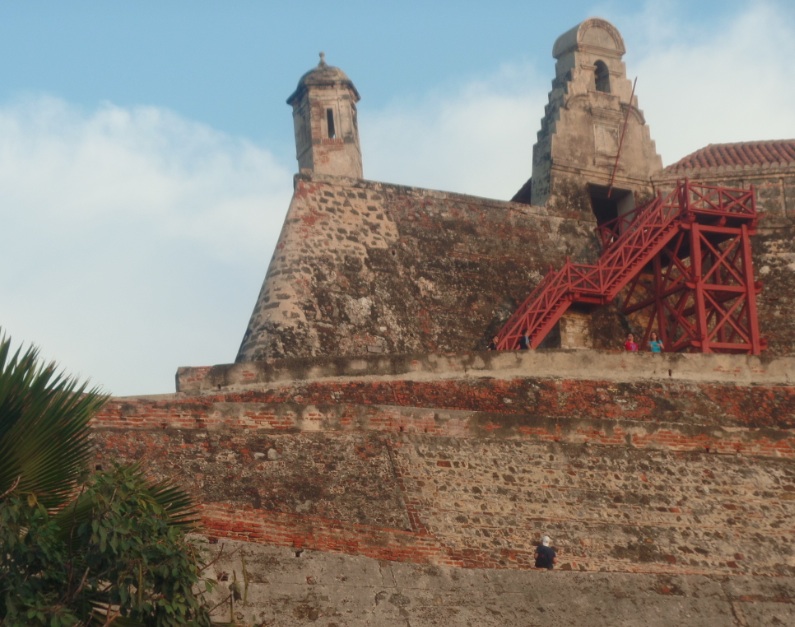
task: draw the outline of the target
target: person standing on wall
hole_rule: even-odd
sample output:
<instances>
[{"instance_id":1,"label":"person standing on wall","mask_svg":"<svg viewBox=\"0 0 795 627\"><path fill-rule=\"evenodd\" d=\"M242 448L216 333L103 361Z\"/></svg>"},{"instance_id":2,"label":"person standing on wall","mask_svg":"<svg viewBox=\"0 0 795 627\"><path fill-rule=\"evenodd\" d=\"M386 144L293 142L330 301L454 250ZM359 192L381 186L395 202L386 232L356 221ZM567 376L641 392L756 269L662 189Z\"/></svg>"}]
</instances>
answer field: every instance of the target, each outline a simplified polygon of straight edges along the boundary
<instances>
[{"instance_id":1,"label":"person standing on wall","mask_svg":"<svg viewBox=\"0 0 795 627\"><path fill-rule=\"evenodd\" d=\"M551 539L548 535L544 535L541 542L537 547L534 555L536 568L544 568L552 571L554 565L557 561L555 549L550 546Z\"/></svg>"},{"instance_id":2,"label":"person standing on wall","mask_svg":"<svg viewBox=\"0 0 795 627\"><path fill-rule=\"evenodd\" d=\"M629 352L638 352L638 346L634 339L634 335L631 333L629 333L625 342L624 345L625 350Z\"/></svg>"},{"instance_id":3,"label":"person standing on wall","mask_svg":"<svg viewBox=\"0 0 795 627\"><path fill-rule=\"evenodd\" d=\"M652 353L660 353L664 350L664 346L662 342L658 337L657 332L652 332L648 343L649 349Z\"/></svg>"}]
</instances>

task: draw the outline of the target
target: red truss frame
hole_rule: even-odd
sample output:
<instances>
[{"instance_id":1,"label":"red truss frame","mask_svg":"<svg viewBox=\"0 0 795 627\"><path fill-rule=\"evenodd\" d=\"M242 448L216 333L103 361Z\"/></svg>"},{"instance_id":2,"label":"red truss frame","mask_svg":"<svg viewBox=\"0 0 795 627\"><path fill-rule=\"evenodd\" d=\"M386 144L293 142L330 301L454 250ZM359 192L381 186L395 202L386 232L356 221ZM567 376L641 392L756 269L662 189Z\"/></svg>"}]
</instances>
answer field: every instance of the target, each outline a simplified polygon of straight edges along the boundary
<instances>
[{"instance_id":1,"label":"red truss frame","mask_svg":"<svg viewBox=\"0 0 795 627\"><path fill-rule=\"evenodd\" d=\"M750 241L758 222L754 191L695 184L686 180L677 182L676 188L664 198L661 193L654 200L597 228L603 251L597 264L575 264L568 260L559 271L551 270L509 319L498 335L498 349L515 349L526 332L531 347L537 347L572 303L603 305L610 303L621 293L622 313L644 322L644 344L655 329L669 351L732 352L759 354L766 344L759 334L756 297L762 285L754 282Z\"/></svg>"}]
</instances>

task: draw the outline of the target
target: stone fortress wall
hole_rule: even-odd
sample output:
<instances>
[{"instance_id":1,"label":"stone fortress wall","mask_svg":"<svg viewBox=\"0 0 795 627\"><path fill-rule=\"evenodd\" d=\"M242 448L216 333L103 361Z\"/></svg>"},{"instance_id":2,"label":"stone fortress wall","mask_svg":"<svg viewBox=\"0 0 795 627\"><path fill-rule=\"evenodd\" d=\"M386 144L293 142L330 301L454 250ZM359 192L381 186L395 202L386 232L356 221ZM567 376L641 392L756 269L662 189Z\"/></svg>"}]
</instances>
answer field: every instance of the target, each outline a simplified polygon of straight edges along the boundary
<instances>
[{"instance_id":1,"label":"stone fortress wall","mask_svg":"<svg viewBox=\"0 0 795 627\"><path fill-rule=\"evenodd\" d=\"M427 351L466 351L481 348L551 267L560 267L567 257L588 264L598 257L594 215L572 210L554 209L362 180L306 173L296 176L295 191L275 252L236 360L242 362L278 357L412 353ZM795 317L788 314L795 304L795 208L795 167L775 173L745 170L742 176L704 178L704 183L737 187L756 186L761 222L753 243L755 275L763 287L757 299L760 325L770 355L791 355L795 349ZM629 327L608 307L590 312L586 324L590 347L607 349L618 345ZM678 179L690 175L687 171L659 177L654 183L662 191L668 191ZM552 336L552 345L560 346L559 339Z\"/></svg>"},{"instance_id":2,"label":"stone fortress wall","mask_svg":"<svg viewBox=\"0 0 795 627\"><path fill-rule=\"evenodd\" d=\"M201 504L203 520L214 550L243 541L244 562L232 555L211 574L245 579L251 590L235 611L253 624L270 613L278 596L288 616L305 611L341 625L354 624L369 605L350 605L348 619L340 599L366 591L372 583L353 578L340 598L313 597L308 574L298 590L261 585L305 553L316 564L346 556L345 567L386 568L425 574L426 592L399 592L412 625L423 624L423 594L436 594L451 618L457 592L447 587L453 572L473 570L461 578L499 578L509 586L535 586L532 555L540 534L549 532L559 550L559 572L587 576L598 596L617 592L605 574L636 575L651 592L652 600L622 586L625 603L655 613L671 602L668 593L705 612L701 586L717 586L722 615L737 603L768 616L795 617L791 594L795 580L795 554L791 543L795 510L795 396L793 359L694 355L663 355L544 350L527 353L479 353L284 360L179 370L177 395L113 399L93 423L101 459L145 460L155 476L185 477ZM519 604L516 616L532 615L537 606ZM496 616L478 618L479 624L504 624ZM399 594L386 585L374 594Z\"/></svg>"},{"instance_id":3,"label":"stone fortress wall","mask_svg":"<svg viewBox=\"0 0 795 627\"><path fill-rule=\"evenodd\" d=\"M112 399L93 423L99 463L144 460L154 477L181 477L200 504L209 549L216 558L208 575L217 579L218 618L254 625L619 625L767 625L795 623L795 405L793 212L795 159L765 165L753 158L740 169L700 168L686 160L663 171L646 122L625 76L623 40L605 20L589 19L563 35L555 46L556 76L535 152L533 177L510 202L363 180L356 111L359 94L346 74L324 62L305 74L288 102L293 108L300 170L288 214L235 364L179 369L174 395ZM623 213L636 201L685 177L729 185L756 184L764 218L753 245L757 275L766 284L759 300L760 325L770 347L762 356L616 353L629 324L611 307L567 314L543 351L482 352L487 341L548 270L566 259L592 263L598 254L595 223ZM557 571L533 570L533 548L546 532L560 551ZM623 120L629 120L624 162L614 157Z\"/></svg>"},{"instance_id":4,"label":"stone fortress wall","mask_svg":"<svg viewBox=\"0 0 795 627\"><path fill-rule=\"evenodd\" d=\"M605 20L589 19L562 35L555 44L556 73L534 149L533 176L510 202L363 180L361 167L347 167L349 154L336 163L322 134L330 94L338 93L342 112L358 94L347 76L324 62L301 78L298 91L307 102L294 109L299 154L316 153L321 166L300 169L283 229L236 359L239 363L269 358L478 350L484 345L552 267L560 267L567 257L578 263L595 263L600 253L595 234L597 223L624 213L657 192L667 193L681 177L731 187L756 186L762 222L753 243L756 278L764 285L758 304L760 325L771 355L794 354L795 318L788 313L795 303L795 260L792 243L795 232L795 142L753 142L744 153L726 149L716 162L687 157L664 170L623 64L624 44L619 32ZM611 348L630 330L628 323L607 306L576 322L582 326L580 347ZM356 120L346 120L351 140L342 145L345 151L359 150ZM566 317L560 330L547 341L549 347L570 347L563 337ZM300 129L313 127L313 142L303 141ZM775 154L783 146L792 150Z\"/></svg>"},{"instance_id":5,"label":"stone fortress wall","mask_svg":"<svg viewBox=\"0 0 795 627\"><path fill-rule=\"evenodd\" d=\"M504 569L471 569L380 560L364 557L278 547L263 547L236 541L225 541L222 556L215 563L225 585L236 577L242 591L241 600L222 604L216 612L220 620L252 620L252 624L285 627L316 625L327 627L420 627L446 625L477 627L492 627L549 625L563 627L579 625L614 627L669 627L673 625L724 627L728 625L788 625L792 623L791 579L746 576L718 577L691 575L600 573L569 571L520 571Z\"/></svg>"},{"instance_id":6,"label":"stone fortress wall","mask_svg":"<svg viewBox=\"0 0 795 627\"><path fill-rule=\"evenodd\" d=\"M561 264L567 255L584 260L595 253L596 241L591 222L550 214L545 208L369 181L306 173L296 176L294 195L276 249L236 361L255 361L271 357L410 353L432 351L462 351L482 348L550 264Z\"/></svg>"}]
</instances>

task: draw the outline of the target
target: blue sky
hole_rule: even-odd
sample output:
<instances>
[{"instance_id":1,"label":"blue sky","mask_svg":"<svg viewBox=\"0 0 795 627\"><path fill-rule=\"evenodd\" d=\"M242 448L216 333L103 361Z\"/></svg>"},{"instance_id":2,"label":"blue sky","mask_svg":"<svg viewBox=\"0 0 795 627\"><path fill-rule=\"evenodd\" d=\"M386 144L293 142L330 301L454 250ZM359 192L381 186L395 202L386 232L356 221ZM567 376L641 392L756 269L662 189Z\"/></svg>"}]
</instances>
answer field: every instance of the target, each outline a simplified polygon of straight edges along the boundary
<instances>
[{"instance_id":1,"label":"blue sky","mask_svg":"<svg viewBox=\"0 0 795 627\"><path fill-rule=\"evenodd\" d=\"M284 103L302 74L316 65L319 51L351 77L361 95L359 119L365 178L507 199L529 178L532 147L555 70L551 50L557 36L588 17L599 16L613 23L625 38L627 75L638 78L636 95L666 165L709 143L795 138L795 6L787 0L539 2L525 0L337 2L79 1L0 2L0 233L5 260L0 266L0 326L17 342L38 344L45 358L117 395L172 392L176 368L233 362L265 272L289 201L296 166L290 108Z\"/></svg>"}]
</instances>

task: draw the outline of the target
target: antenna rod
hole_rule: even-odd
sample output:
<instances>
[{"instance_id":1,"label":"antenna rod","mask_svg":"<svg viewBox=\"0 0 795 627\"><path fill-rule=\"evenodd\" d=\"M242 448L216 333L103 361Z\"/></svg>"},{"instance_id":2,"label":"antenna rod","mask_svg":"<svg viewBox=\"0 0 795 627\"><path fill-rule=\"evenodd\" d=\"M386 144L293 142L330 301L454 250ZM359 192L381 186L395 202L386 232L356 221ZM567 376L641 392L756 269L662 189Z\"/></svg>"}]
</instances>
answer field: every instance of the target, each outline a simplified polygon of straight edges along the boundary
<instances>
[{"instance_id":1,"label":"antenna rod","mask_svg":"<svg viewBox=\"0 0 795 627\"><path fill-rule=\"evenodd\" d=\"M612 192L613 184L622 148L629 115L632 105L636 83L637 83L637 77L635 77L628 106L624 120L621 133L617 152L613 169L611 175L608 190L607 197L610 198Z\"/></svg>"}]
</instances>

